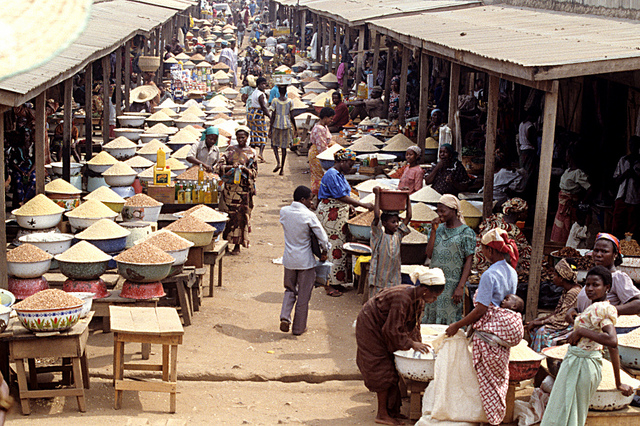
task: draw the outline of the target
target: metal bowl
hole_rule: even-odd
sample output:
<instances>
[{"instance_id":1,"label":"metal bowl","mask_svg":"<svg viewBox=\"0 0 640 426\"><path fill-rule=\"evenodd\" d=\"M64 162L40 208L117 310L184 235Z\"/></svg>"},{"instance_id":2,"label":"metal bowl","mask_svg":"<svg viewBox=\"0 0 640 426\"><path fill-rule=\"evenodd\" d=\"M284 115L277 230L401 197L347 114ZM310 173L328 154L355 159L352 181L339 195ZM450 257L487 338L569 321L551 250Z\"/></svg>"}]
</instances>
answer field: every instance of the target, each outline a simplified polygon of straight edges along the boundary
<instances>
[{"instance_id":1,"label":"metal bowl","mask_svg":"<svg viewBox=\"0 0 640 426\"><path fill-rule=\"evenodd\" d=\"M120 252L125 249L127 239L127 235L122 237L102 239L87 239L77 238L80 240L84 240L92 244L98 248L102 251L106 253L113 253Z\"/></svg>"},{"instance_id":2,"label":"metal bowl","mask_svg":"<svg viewBox=\"0 0 640 426\"><path fill-rule=\"evenodd\" d=\"M109 219L115 221L117 213L113 212L115 213L111 216L105 217L87 218L83 218L68 216L69 222L72 228L72 231L77 232L85 229L92 225L96 222L102 219Z\"/></svg>"},{"instance_id":3,"label":"metal bowl","mask_svg":"<svg viewBox=\"0 0 640 426\"><path fill-rule=\"evenodd\" d=\"M115 158L121 160L126 160L134 156L136 152L136 147L120 148L106 148L102 148Z\"/></svg>"},{"instance_id":4,"label":"metal bowl","mask_svg":"<svg viewBox=\"0 0 640 426\"><path fill-rule=\"evenodd\" d=\"M74 307L53 309L39 310L14 309L21 324L27 329L34 332L50 332L67 330L75 325L79 320L83 304Z\"/></svg>"},{"instance_id":5,"label":"metal bowl","mask_svg":"<svg viewBox=\"0 0 640 426\"><path fill-rule=\"evenodd\" d=\"M102 174L103 173L115 164L101 164L99 165L87 163L88 168L92 171L96 173Z\"/></svg>"},{"instance_id":6,"label":"metal bowl","mask_svg":"<svg viewBox=\"0 0 640 426\"><path fill-rule=\"evenodd\" d=\"M15 303L16 299L16 297L9 291L4 289L0 289L0 304L6 307L10 307Z\"/></svg>"},{"instance_id":7,"label":"metal bowl","mask_svg":"<svg viewBox=\"0 0 640 426\"><path fill-rule=\"evenodd\" d=\"M417 381L426 382L434 379L434 373L435 359L432 352L427 354L417 353L412 349L405 351L398 351L394 352L395 364L399 374L405 378Z\"/></svg>"},{"instance_id":8,"label":"metal bowl","mask_svg":"<svg viewBox=\"0 0 640 426\"><path fill-rule=\"evenodd\" d=\"M73 262L61 260L56 255L56 260L58 261L60 272L67 277L76 280L95 280L97 279L106 272L108 266L109 260L93 262Z\"/></svg>"},{"instance_id":9,"label":"metal bowl","mask_svg":"<svg viewBox=\"0 0 640 426\"><path fill-rule=\"evenodd\" d=\"M640 283L640 257L632 257L627 256L623 258L623 263L615 268L626 273L636 284Z\"/></svg>"},{"instance_id":10,"label":"metal bowl","mask_svg":"<svg viewBox=\"0 0 640 426\"><path fill-rule=\"evenodd\" d=\"M168 276L174 261L158 264L141 264L117 261L116 259L118 273L126 279L138 283L148 283L158 281L160 281Z\"/></svg>"},{"instance_id":11,"label":"metal bowl","mask_svg":"<svg viewBox=\"0 0 640 426\"><path fill-rule=\"evenodd\" d=\"M363 225L356 225L348 223L348 227L350 232L352 236L358 240L370 240L371 234L371 227Z\"/></svg>"},{"instance_id":12,"label":"metal bowl","mask_svg":"<svg viewBox=\"0 0 640 426\"><path fill-rule=\"evenodd\" d=\"M61 221L63 212L44 215L35 216L31 215L27 216L16 214L17 209L12 211L13 216L14 215L19 226L26 229L47 229L52 228L58 225Z\"/></svg>"},{"instance_id":13,"label":"metal bowl","mask_svg":"<svg viewBox=\"0 0 640 426\"><path fill-rule=\"evenodd\" d=\"M91 292L67 292L71 295L80 299L84 302L82 306L82 309L80 314L80 318L85 318L90 311L92 306L92 300L95 298L96 294Z\"/></svg>"},{"instance_id":14,"label":"metal bowl","mask_svg":"<svg viewBox=\"0 0 640 426\"><path fill-rule=\"evenodd\" d=\"M105 181L109 186L114 187L131 186L135 180L137 175L136 173L128 175L103 175Z\"/></svg>"},{"instance_id":15,"label":"metal bowl","mask_svg":"<svg viewBox=\"0 0 640 426\"><path fill-rule=\"evenodd\" d=\"M174 120L170 118L171 119L165 120L154 120L146 119L146 122L150 128L157 124L163 124L169 127L173 125Z\"/></svg>"},{"instance_id":16,"label":"metal bowl","mask_svg":"<svg viewBox=\"0 0 640 426\"><path fill-rule=\"evenodd\" d=\"M117 128L113 130L113 131L116 138L123 136L132 141L135 142L139 140L140 136L144 131L144 129L128 128Z\"/></svg>"},{"instance_id":17,"label":"metal bowl","mask_svg":"<svg viewBox=\"0 0 640 426\"><path fill-rule=\"evenodd\" d=\"M509 381L521 381L530 379L534 377L537 373L541 364L542 359L537 360L515 361L509 361L508 367L509 369Z\"/></svg>"},{"instance_id":18,"label":"metal bowl","mask_svg":"<svg viewBox=\"0 0 640 426\"><path fill-rule=\"evenodd\" d=\"M625 345L618 343L618 348L620 359L620 361L623 366L638 370L640 367L640 348Z\"/></svg>"},{"instance_id":19,"label":"metal bowl","mask_svg":"<svg viewBox=\"0 0 640 426\"><path fill-rule=\"evenodd\" d=\"M157 222L160 212L162 208L163 204L161 204L158 206L148 207L124 206L121 213L124 221L134 221L143 220L147 222Z\"/></svg>"},{"instance_id":20,"label":"metal bowl","mask_svg":"<svg viewBox=\"0 0 640 426\"><path fill-rule=\"evenodd\" d=\"M70 248L74 236L72 234L56 233L52 232L50 233L37 233L26 235L19 237L19 241L22 243L29 243L34 245L50 254L55 255L60 254Z\"/></svg>"},{"instance_id":21,"label":"metal bowl","mask_svg":"<svg viewBox=\"0 0 640 426\"><path fill-rule=\"evenodd\" d=\"M204 122L204 120L199 120L197 121L176 121L175 124L178 129L181 129L190 125L197 126L195 125L201 126Z\"/></svg>"},{"instance_id":22,"label":"metal bowl","mask_svg":"<svg viewBox=\"0 0 640 426\"><path fill-rule=\"evenodd\" d=\"M50 164L53 174L61 176L63 173L63 163L61 162L52 162ZM72 176L77 174L81 172L82 164L73 162L70 165L70 175Z\"/></svg>"},{"instance_id":23,"label":"metal bowl","mask_svg":"<svg viewBox=\"0 0 640 426\"><path fill-rule=\"evenodd\" d=\"M613 411L621 409L629 405L632 401L635 393L629 396L624 396L620 391L611 389L613 390L597 390L590 401L590 409L601 411Z\"/></svg>"},{"instance_id":24,"label":"metal bowl","mask_svg":"<svg viewBox=\"0 0 640 426\"><path fill-rule=\"evenodd\" d=\"M186 232L172 231L181 237L186 239L194 244L194 247L203 247L209 245L213 239L214 231L204 232Z\"/></svg>"},{"instance_id":25,"label":"metal bowl","mask_svg":"<svg viewBox=\"0 0 640 426\"><path fill-rule=\"evenodd\" d=\"M144 134L140 135L141 142L144 144L148 143L154 139L156 139L162 142L166 141L170 135L166 134L160 134L146 133L148 134Z\"/></svg>"},{"instance_id":26,"label":"metal bowl","mask_svg":"<svg viewBox=\"0 0 640 426\"><path fill-rule=\"evenodd\" d=\"M145 120L145 116L139 116L124 115L120 116L116 116L119 123L122 127L140 127L144 124Z\"/></svg>"},{"instance_id":27,"label":"metal bowl","mask_svg":"<svg viewBox=\"0 0 640 426\"><path fill-rule=\"evenodd\" d=\"M51 263L51 259L35 262L13 262L7 261L7 274L14 277L27 279L28 278L36 278L40 277L50 269Z\"/></svg>"}]
</instances>

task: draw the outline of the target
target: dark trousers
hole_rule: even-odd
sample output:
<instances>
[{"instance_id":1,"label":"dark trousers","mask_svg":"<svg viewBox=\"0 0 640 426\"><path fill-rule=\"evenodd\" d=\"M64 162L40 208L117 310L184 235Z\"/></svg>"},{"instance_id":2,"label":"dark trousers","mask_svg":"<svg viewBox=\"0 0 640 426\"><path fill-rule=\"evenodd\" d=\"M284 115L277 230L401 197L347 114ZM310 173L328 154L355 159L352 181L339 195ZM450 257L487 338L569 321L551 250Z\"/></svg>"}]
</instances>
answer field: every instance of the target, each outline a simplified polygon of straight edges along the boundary
<instances>
[{"instance_id":1,"label":"dark trousers","mask_svg":"<svg viewBox=\"0 0 640 426\"><path fill-rule=\"evenodd\" d=\"M633 233L635 238L638 230L637 226L637 222L640 218L640 205L626 204L622 198L615 200L613 214L612 233L617 237L621 239L625 237L625 232Z\"/></svg>"},{"instance_id":2,"label":"dark trousers","mask_svg":"<svg viewBox=\"0 0 640 426\"><path fill-rule=\"evenodd\" d=\"M293 270L285 268L284 279L284 285L285 289L280 318L291 322L291 313L295 305L295 312L292 327L292 333L296 335L302 334L306 330L308 311L308 307L315 281L316 273L314 268L303 270Z\"/></svg>"}]
</instances>

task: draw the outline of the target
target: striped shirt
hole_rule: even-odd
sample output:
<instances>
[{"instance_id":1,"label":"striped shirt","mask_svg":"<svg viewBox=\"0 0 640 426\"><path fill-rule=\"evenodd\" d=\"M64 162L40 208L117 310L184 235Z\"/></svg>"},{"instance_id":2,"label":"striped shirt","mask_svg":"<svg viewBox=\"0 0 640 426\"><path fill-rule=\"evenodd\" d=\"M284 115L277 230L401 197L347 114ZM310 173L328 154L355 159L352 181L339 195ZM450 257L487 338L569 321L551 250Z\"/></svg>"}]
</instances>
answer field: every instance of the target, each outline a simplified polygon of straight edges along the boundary
<instances>
[{"instance_id":1,"label":"striped shirt","mask_svg":"<svg viewBox=\"0 0 640 426\"><path fill-rule=\"evenodd\" d=\"M401 284L401 271L400 248L402 238L410 233L409 228L402 222L400 222L398 229L394 234L387 234L380 219L377 225L371 224L371 237L370 241L372 249L372 257L370 262L369 283L370 298L385 288L395 286Z\"/></svg>"},{"instance_id":2,"label":"striped shirt","mask_svg":"<svg viewBox=\"0 0 640 426\"><path fill-rule=\"evenodd\" d=\"M273 127L277 129L289 129L293 127L290 118L290 114L292 106L292 102L289 98L285 101L281 101L279 98L274 98L271 104L271 109L275 112L272 116L273 122Z\"/></svg>"}]
</instances>

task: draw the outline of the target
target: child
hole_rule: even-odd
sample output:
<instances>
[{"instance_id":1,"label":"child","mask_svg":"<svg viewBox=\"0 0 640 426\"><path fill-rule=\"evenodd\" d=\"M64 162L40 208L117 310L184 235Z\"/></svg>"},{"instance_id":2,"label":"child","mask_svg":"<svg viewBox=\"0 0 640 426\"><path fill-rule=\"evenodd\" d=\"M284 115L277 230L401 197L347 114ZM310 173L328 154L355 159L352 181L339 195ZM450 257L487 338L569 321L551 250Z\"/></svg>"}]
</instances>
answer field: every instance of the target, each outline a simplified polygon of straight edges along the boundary
<instances>
[{"instance_id":1,"label":"child","mask_svg":"<svg viewBox=\"0 0 640 426\"><path fill-rule=\"evenodd\" d=\"M424 177L424 173L418 163L421 155L421 151L419 147L415 146L411 146L406 151L405 155L408 165L401 178L398 185L398 189L403 190L409 190L412 194L423 187Z\"/></svg>"},{"instance_id":2,"label":"child","mask_svg":"<svg viewBox=\"0 0 640 426\"><path fill-rule=\"evenodd\" d=\"M507 294L503 300L500 305L501 308L511 310L517 313L523 314L525 305L523 299L518 296L514 294Z\"/></svg>"},{"instance_id":3,"label":"child","mask_svg":"<svg viewBox=\"0 0 640 426\"><path fill-rule=\"evenodd\" d=\"M287 85L278 85L279 98L274 98L271 104L271 108L273 111L269 132L269 136L276 160L276 166L273 171L274 173L280 170L279 175L283 175L287 149L292 142L294 136L297 132L295 121L293 114L293 103L287 96ZM281 149L282 159L281 164L278 151L279 147Z\"/></svg>"},{"instance_id":4,"label":"child","mask_svg":"<svg viewBox=\"0 0 640 426\"><path fill-rule=\"evenodd\" d=\"M589 207L581 203L576 210L576 221L572 224L566 244L567 247L571 247L575 249L582 248L587 248L586 244L588 237L588 219Z\"/></svg>"},{"instance_id":5,"label":"child","mask_svg":"<svg viewBox=\"0 0 640 426\"><path fill-rule=\"evenodd\" d=\"M385 212L381 214L379 205L380 201L380 188L375 186L374 191L375 197L374 218L371 225L372 232L371 239L372 254L369 275L369 298L373 297L384 288L391 287L401 284L400 259L400 247L402 238L410 233L408 225L412 215L411 204L407 194L407 206L406 217L401 222L397 212Z\"/></svg>"},{"instance_id":6,"label":"child","mask_svg":"<svg viewBox=\"0 0 640 426\"><path fill-rule=\"evenodd\" d=\"M566 340L570 345L567 354L563 360L542 419L541 426L558 425L585 425L591 398L595 393L602 377L602 346L607 346L613 367L616 387L625 397L634 393L631 387L620 382L620 361L617 346L617 337L615 327L617 316L616 308L607 301L607 293L612 287L612 273L605 267L598 265L588 272L585 286L585 290L592 303L584 312L576 317L573 331Z\"/></svg>"}]
</instances>

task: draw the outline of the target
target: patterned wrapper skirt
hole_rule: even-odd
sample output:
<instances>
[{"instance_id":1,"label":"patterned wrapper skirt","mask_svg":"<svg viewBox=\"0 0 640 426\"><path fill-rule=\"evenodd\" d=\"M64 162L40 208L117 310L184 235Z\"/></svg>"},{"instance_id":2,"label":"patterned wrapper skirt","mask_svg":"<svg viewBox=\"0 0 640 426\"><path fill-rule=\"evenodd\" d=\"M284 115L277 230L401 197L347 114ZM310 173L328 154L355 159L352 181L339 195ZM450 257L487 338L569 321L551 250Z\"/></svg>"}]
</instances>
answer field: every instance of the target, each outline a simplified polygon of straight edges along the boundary
<instances>
[{"instance_id":1,"label":"patterned wrapper skirt","mask_svg":"<svg viewBox=\"0 0 640 426\"><path fill-rule=\"evenodd\" d=\"M324 175L325 171L322 167L321 163L319 159L317 159L318 151L316 146L313 142L309 149L308 155L308 159L310 168L311 186L312 193L317 196L319 191L321 180Z\"/></svg>"},{"instance_id":2,"label":"patterned wrapper skirt","mask_svg":"<svg viewBox=\"0 0 640 426\"><path fill-rule=\"evenodd\" d=\"M251 131L251 146L257 146L266 144L268 134L268 130L265 116L263 111L259 108L250 108L248 112L247 117L248 126Z\"/></svg>"},{"instance_id":3,"label":"patterned wrapper skirt","mask_svg":"<svg viewBox=\"0 0 640 426\"><path fill-rule=\"evenodd\" d=\"M578 196L575 194L571 194L567 192L560 190L558 197L559 201L559 205L553 224L550 240L555 242L566 243L572 225L575 220L576 212L576 204L578 201Z\"/></svg>"},{"instance_id":4,"label":"patterned wrapper skirt","mask_svg":"<svg viewBox=\"0 0 640 426\"><path fill-rule=\"evenodd\" d=\"M272 132L271 146L274 147L284 148L288 148L291 144L293 140L293 128L285 129L280 129L274 128Z\"/></svg>"},{"instance_id":5,"label":"patterned wrapper skirt","mask_svg":"<svg viewBox=\"0 0 640 426\"><path fill-rule=\"evenodd\" d=\"M244 181L239 184L226 183L220 197L220 210L229 213L229 220L223 232L223 238L231 244L237 244L245 247L249 247L249 234L251 231L250 221L253 204L253 197L250 185Z\"/></svg>"},{"instance_id":6,"label":"patterned wrapper skirt","mask_svg":"<svg viewBox=\"0 0 640 426\"><path fill-rule=\"evenodd\" d=\"M320 221L328 236L330 247L328 254L328 259L333 265L330 277L326 284L332 285L343 284L347 282L348 276L347 272L349 267L348 256L346 252L342 249L343 244L347 241L348 228L347 221L349 217L349 205L340 201L333 199L324 199L319 202L316 214Z\"/></svg>"}]
</instances>

